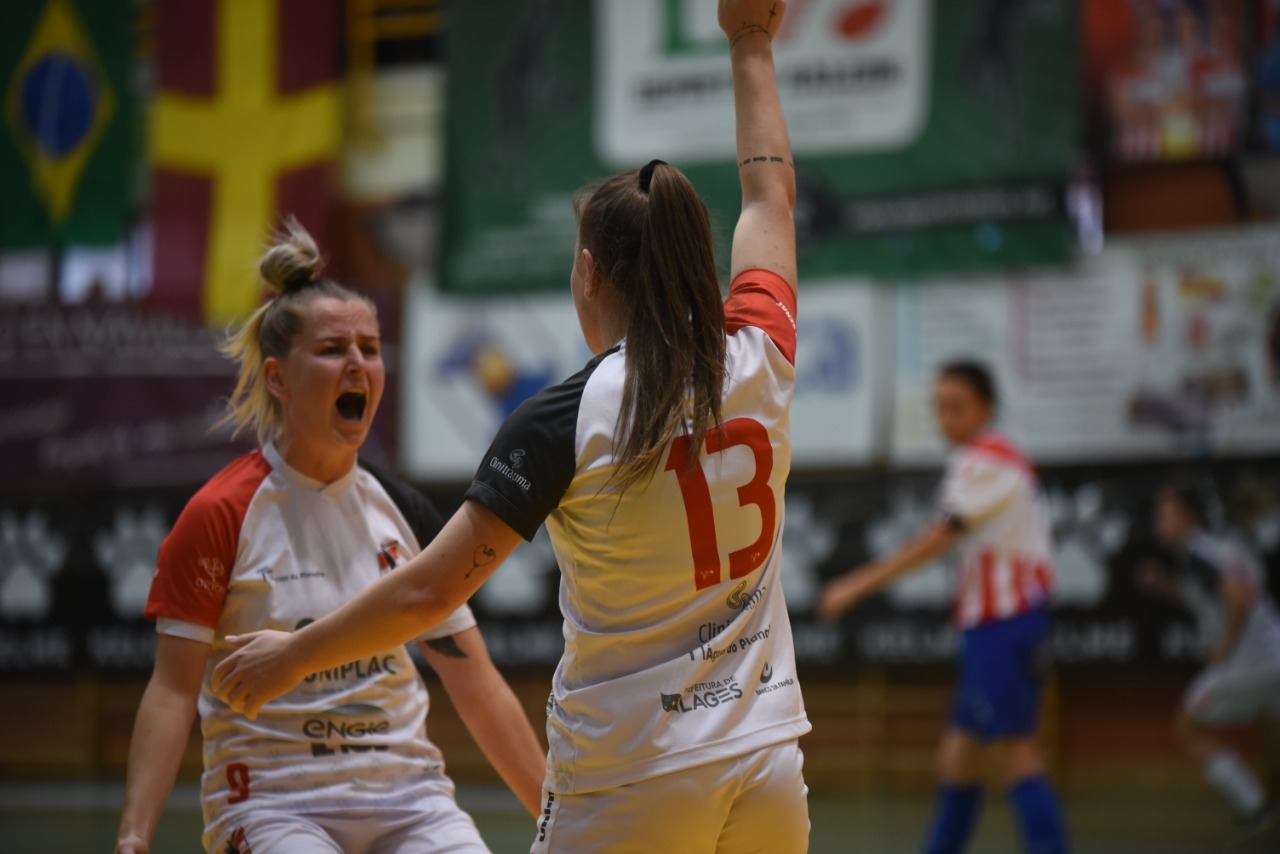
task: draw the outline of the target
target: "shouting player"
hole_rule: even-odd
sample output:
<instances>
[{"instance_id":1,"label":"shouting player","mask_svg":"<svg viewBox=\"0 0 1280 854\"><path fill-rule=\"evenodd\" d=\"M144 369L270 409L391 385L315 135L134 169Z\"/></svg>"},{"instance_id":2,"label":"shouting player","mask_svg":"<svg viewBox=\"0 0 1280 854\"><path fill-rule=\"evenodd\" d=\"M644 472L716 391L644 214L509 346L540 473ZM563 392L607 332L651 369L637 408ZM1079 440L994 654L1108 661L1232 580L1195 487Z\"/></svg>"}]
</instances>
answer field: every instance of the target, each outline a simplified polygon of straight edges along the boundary
<instances>
[{"instance_id":1,"label":"shouting player","mask_svg":"<svg viewBox=\"0 0 1280 854\"><path fill-rule=\"evenodd\" d=\"M657 160L590 186L576 200L579 229L569 284L585 341L596 356L580 373L528 400L506 420L483 459L463 506L426 551L333 614L295 632L258 632L215 671L220 696L251 717L310 671L340 666L436 625L467 600L514 548L546 522L561 570L565 647L549 698L546 789L534 852L805 852L808 844L807 794L797 738L809 729L795 672L793 644L780 578L784 486L790 467L789 411L795 384L796 257L793 218L795 178L775 77L771 41L786 4L778 0L725 0L718 10L728 40L736 109L737 157L743 202L733 239L729 298L721 298L707 208L680 170Z\"/></svg>"},{"instance_id":2,"label":"shouting player","mask_svg":"<svg viewBox=\"0 0 1280 854\"><path fill-rule=\"evenodd\" d=\"M136 718L116 854L144 854L176 775L197 708L202 722L204 847L218 854L302 854L458 852L487 852L472 820L456 806L440 752L425 735L428 693L406 649L396 641L368 648L359 656L301 674L301 685L248 719L211 693L209 677L228 649L226 636L269 627L300 627L320 618L384 575L394 575L438 534L443 522L425 498L388 474L357 459L385 388L378 323L370 301L319 275L320 256L310 236L292 221L287 236L263 256L261 273L281 293L255 312L224 348L240 365L228 420L256 430L262 447L224 467L192 498L162 545L146 611L159 630L155 666ZM469 608L460 602L436 625L417 635L421 651L442 682L480 747L531 813L539 810L544 756L523 709L490 660Z\"/></svg>"},{"instance_id":3,"label":"shouting player","mask_svg":"<svg viewBox=\"0 0 1280 854\"><path fill-rule=\"evenodd\" d=\"M1050 626L1047 611L1052 585L1050 526L1035 472L1023 455L990 425L998 401L991 372L979 362L955 361L942 367L935 386L936 417L943 436L954 446L941 489L937 519L901 549L827 583L819 598L819 613L831 620L892 582L957 546L960 552L954 620L962 631L960 679L949 728L940 747L938 807L924 850L929 854L964 851L980 808L984 758L998 764L1010 803L1018 818L1026 850L1038 854L1058 854L1068 847L1058 801L1049 784L1037 736L1039 700L1049 665Z\"/></svg>"},{"instance_id":4,"label":"shouting player","mask_svg":"<svg viewBox=\"0 0 1280 854\"><path fill-rule=\"evenodd\" d=\"M1264 720L1272 727L1280 726L1280 613L1267 593L1262 569L1239 545L1209 533L1204 501L1194 488L1177 486L1164 489L1156 498L1155 533L1173 556L1173 572L1153 562L1142 565L1137 578L1142 589L1187 609L1196 617L1204 634L1212 639L1208 665L1188 688L1174 726L1187 753L1200 764L1206 779L1230 805L1247 836L1263 832L1276 818L1256 775L1215 731L1224 727Z\"/></svg>"}]
</instances>

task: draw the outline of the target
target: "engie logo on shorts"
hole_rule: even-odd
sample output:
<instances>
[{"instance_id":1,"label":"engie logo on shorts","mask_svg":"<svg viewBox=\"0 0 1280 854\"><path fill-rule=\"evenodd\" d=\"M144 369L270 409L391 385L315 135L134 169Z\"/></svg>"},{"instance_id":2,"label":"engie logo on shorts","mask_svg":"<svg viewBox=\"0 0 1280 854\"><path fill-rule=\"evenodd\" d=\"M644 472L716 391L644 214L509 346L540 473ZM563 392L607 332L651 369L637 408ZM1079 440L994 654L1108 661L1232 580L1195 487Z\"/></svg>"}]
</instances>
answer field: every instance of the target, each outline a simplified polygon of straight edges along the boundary
<instances>
[{"instance_id":1,"label":"engie logo on shorts","mask_svg":"<svg viewBox=\"0 0 1280 854\"><path fill-rule=\"evenodd\" d=\"M932 0L810 0L791 4L774 41L778 83L786 111L795 155L899 148L913 142L925 126L930 98ZM600 0L597 5L596 147L602 159L620 167L648 160L655 150L684 165L734 156L733 88L726 40L717 24L717 5L703 0Z\"/></svg>"},{"instance_id":2,"label":"engie logo on shorts","mask_svg":"<svg viewBox=\"0 0 1280 854\"><path fill-rule=\"evenodd\" d=\"M686 688L681 693L671 694L660 692L660 698L663 711L685 713L719 707L736 701L742 698L743 692L735 676L731 676L724 679L697 683Z\"/></svg>"}]
</instances>

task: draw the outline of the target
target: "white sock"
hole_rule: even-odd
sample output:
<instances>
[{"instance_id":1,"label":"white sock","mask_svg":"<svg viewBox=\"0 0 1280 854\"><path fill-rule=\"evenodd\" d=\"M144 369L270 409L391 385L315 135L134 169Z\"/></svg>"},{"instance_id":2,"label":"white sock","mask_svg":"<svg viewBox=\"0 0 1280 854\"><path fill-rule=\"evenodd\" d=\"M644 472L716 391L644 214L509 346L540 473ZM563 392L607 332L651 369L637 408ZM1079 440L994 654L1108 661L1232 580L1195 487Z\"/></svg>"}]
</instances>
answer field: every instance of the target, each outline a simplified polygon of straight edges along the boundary
<instances>
[{"instance_id":1,"label":"white sock","mask_svg":"<svg viewBox=\"0 0 1280 854\"><path fill-rule=\"evenodd\" d=\"M1241 816L1248 816L1260 809L1265 804L1265 795L1257 779L1248 767L1233 750L1223 748L1213 753L1204 763L1202 767L1205 778L1228 802L1236 813Z\"/></svg>"}]
</instances>

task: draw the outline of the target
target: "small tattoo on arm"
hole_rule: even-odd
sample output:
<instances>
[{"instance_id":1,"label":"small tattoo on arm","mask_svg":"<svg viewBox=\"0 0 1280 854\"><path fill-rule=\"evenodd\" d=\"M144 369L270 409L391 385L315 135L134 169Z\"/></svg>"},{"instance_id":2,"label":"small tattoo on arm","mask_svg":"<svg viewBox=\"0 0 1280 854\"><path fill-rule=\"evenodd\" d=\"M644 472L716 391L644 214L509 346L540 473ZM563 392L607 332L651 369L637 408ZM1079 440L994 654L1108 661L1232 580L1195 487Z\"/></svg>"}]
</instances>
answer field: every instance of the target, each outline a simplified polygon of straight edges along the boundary
<instances>
[{"instance_id":1,"label":"small tattoo on arm","mask_svg":"<svg viewBox=\"0 0 1280 854\"><path fill-rule=\"evenodd\" d=\"M743 159L739 164L740 168L755 163L765 163L782 164L794 168L794 164L781 156L771 155L767 156L763 155L759 155Z\"/></svg>"},{"instance_id":2,"label":"small tattoo on arm","mask_svg":"<svg viewBox=\"0 0 1280 854\"><path fill-rule=\"evenodd\" d=\"M425 641L425 645L435 652L446 657L458 659L464 659L468 657L466 653L459 647L454 636L447 636L445 637Z\"/></svg>"},{"instance_id":3,"label":"small tattoo on arm","mask_svg":"<svg viewBox=\"0 0 1280 854\"><path fill-rule=\"evenodd\" d=\"M485 567L494 562L496 558L496 552L491 548L484 544L479 544L473 552L473 566L465 573L464 578L470 578L473 573L478 569Z\"/></svg>"},{"instance_id":4,"label":"small tattoo on arm","mask_svg":"<svg viewBox=\"0 0 1280 854\"><path fill-rule=\"evenodd\" d=\"M741 39L753 33L762 33L770 40L772 37L767 28L758 24L749 24L745 23L735 31L729 39L731 48L737 44ZM771 20L774 14L771 13Z\"/></svg>"}]
</instances>

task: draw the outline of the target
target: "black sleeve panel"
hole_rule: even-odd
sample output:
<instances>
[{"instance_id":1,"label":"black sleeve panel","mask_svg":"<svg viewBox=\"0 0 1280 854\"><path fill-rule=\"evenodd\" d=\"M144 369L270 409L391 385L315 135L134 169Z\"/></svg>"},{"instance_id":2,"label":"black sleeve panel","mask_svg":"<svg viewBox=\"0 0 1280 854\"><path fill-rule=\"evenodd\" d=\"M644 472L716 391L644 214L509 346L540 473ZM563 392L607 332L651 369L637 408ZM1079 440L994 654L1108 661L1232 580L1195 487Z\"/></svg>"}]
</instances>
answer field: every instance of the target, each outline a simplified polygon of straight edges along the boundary
<instances>
[{"instance_id":1,"label":"black sleeve panel","mask_svg":"<svg viewBox=\"0 0 1280 854\"><path fill-rule=\"evenodd\" d=\"M373 476L382 486L405 519L417 539L420 549L425 549L438 534L443 527L444 521L432 503L416 489L386 470L361 459L358 464Z\"/></svg>"},{"instance_id":2,"label":"black sleeve panel","mask_svg":"<svg viewBox=\"0 0 1280 854\"><path fill-rule=\"evenodd\" d=\"M576 430L583 391L590 376L609 352L594 359L582 371L560 384L548 388L522 403L504 422L485 455L465 497L482 503L526 540L532 540L539 527L558 505L576 473Z\"/></svg>"}]
</instances>

